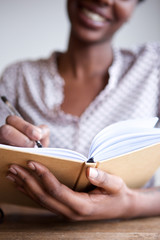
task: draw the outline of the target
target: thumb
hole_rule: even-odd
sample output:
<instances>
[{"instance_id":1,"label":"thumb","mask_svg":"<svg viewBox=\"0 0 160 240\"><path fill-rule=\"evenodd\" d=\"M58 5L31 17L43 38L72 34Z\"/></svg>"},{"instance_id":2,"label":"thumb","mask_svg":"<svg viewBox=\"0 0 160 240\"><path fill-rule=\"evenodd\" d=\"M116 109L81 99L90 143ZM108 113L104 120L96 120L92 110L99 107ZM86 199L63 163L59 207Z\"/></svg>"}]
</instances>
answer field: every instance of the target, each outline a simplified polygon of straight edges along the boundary
<instances>
[{"instance_id":1,"label":"thumb","mask_svg":"<svg viewBox=\"0 0 160 240\"><path fill-rule=\"evenodd\" d=\"M125 184L124 182L120 177L109 174L96 168L87 168L87 172L86 173L87 177L92 184L100 188L103 188L107 193L114 194L120 192L120 191L124 186L125 188Z\"/></svg>"}]
</instances>

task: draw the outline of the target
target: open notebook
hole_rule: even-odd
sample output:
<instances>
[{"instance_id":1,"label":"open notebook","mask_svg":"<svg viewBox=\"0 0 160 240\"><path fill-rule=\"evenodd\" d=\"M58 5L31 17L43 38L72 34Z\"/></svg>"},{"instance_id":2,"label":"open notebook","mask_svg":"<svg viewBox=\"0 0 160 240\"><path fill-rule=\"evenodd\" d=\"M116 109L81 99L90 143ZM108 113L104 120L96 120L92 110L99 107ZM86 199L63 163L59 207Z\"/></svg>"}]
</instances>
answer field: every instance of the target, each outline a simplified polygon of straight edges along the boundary
<instances>
[{"instance_id":1,"label":"open notebook","mask_svg":"<svg viewBox=\"0 0 160 240\"><path fill-rule=\"evenodd\" d=\"M16 163L26 166L26 160L34 160L42 163L49 168L60 181L76 191L84 191L90 186L85 174L88 166L96 167L112 174L122 177L128 186L134 188L141 187L151 178L155 171L160 165L160 129L154 127L158 120L158 118L151 118L149 119L137 119L124 121L113 124L105 128L94 137L89 150L88 156L84 156L78 152L67 149L59 148L27 148L13 147L0 144L0 190L1 188L0 202L11 202L17 204L32 205L29 199L14 189L14 186L5 179L6 172L9 164Z\"/></svg>"}]
</instances>

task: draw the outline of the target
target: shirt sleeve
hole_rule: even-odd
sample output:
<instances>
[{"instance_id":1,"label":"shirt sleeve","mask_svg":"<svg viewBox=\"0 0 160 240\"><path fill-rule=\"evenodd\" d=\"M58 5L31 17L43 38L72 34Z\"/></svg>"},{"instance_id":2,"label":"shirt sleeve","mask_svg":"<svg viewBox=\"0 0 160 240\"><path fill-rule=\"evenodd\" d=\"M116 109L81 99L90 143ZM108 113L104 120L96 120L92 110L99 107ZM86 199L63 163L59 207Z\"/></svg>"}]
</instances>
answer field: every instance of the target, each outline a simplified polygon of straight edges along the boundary
<instances>
[{"instance_id":1,"label":"shirt sleeve","mask_svg":"<svg viewBox=\"0 0 160 240\"><path fill-rule=\"evenodd\" d=\"M1 78L0 79L0 96L5 96L16 108L16 104L18 97L18 84L20 76L20 64L16 63L18 64L14 64L6 68L2 74ZM7 108L1 99L0 100L0 126L4 124L7 116L10 114Z\"/></svg>"}]
</instances>

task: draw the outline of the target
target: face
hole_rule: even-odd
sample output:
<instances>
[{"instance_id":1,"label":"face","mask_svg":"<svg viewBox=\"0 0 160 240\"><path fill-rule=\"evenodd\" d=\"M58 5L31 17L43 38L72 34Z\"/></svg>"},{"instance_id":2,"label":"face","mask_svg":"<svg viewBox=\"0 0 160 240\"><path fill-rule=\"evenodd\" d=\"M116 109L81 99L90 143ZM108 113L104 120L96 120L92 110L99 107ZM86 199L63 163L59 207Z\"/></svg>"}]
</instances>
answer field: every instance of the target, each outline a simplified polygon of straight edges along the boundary
<instances>
[{"instance_id":1,"label":"face","mask_svg":"<svg viewBox=\"0 0 160 240\"><path fill-rule=\"evenodd\" d=\"M137 4L138 0L67 0L68 7L68 13L71 24L71 34L75 36L81 40L88 43L110 41L115 32L130 18Z\"/></svg>"}]
</instances>

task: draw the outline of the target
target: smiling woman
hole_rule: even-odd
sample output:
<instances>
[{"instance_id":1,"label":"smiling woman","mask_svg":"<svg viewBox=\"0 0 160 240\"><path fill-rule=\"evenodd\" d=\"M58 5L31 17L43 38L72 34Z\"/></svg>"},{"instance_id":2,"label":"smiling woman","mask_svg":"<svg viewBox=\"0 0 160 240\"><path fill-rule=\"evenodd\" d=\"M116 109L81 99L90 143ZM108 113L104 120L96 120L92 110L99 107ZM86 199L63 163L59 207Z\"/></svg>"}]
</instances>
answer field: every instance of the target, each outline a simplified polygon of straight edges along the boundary
<instances>
[{"instance_id":1,"label":"smiling woman","mask_svg":"<svg viewBox=\"0 0 160 240\"><path fill-rule=\"evenodd\" d=\"M25 120L16 116L9 116L0 128L0 143L22 147L34 147L36 141L40 141L44 147L49 146L74 150L87 155L92 139L100 130L114 122L131 118L144 118L160 116L159 104L160 100L160 43L143 44L132 49L121 49L113 47L112 40L115 33L128 21L139 4L137 0L126 1L116 0L67 0L67 6L71 27L68 46L66 52L54 52L49 58L32 61L25 61L14 64L5 70L0 81L0 94L8 97L10 101L19 112ZM59 182L53 174L42 164L30 161L25 168L12 163L6 177L19 188L18 189L42 206L57 214L62 215L73 220L87 220L104 219L127 218L143 216L160 215L160 189L153 187L153 180L148 183L148 189L129 189L121 178L93 168L87 168L86 176L95 189L87 193L73 191ZM3 104L0 104L1 116L6 117Z\"/></svg>"}]
</instances>

